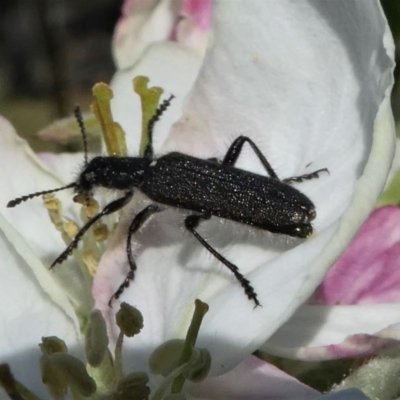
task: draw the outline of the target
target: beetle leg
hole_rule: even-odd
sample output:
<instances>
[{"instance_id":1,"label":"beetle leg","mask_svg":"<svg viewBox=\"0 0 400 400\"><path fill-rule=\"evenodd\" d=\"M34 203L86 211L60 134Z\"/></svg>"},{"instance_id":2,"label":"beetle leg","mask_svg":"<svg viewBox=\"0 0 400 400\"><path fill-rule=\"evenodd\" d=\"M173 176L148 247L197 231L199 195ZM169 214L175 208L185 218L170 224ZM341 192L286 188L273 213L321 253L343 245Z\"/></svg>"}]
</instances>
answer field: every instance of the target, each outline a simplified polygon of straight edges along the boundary
<instances>
[{"instance_id":1,"label":"beetle leg","mask_svg":"<svg viewBox=\"0 0 400 400\"><path fill-rule=\"evenodd\" d=\"M329 175L329 171L327 168L323 168L315 171L314 172L298 176L287 178L282 180L282 182L288 183L297 182L301 182L304 180L309 180L314 179L319 177L319 173L323 172L327 172Z\"/></svg>"},{"instance_id":2,"label":"beetle leg","mask_svg":"<svg viewBox=\"0 0 400 400\"><path fill-rule=\"evenodd\" d=\"M138 213L132 221L129 227L127 239L127 248L126 248L128 260L129 267L129 271L124 280L117 290L110 299L108 303L110 307L114 299L118 299L125 289L129 287L130 283L134 278L134 274L137 268L137 266L132 253L132 240L133 234L137 232L150 217L155 213L161 211L160 207L156 204L151 204Z\"/></svg>"},{"instance_id":3,"label":"beetle leg","mask_svg":"<svg viewBox=\"0 0 400 400\"><path fill-rule=\"evenodd\" d=\"M201 220L208 219L212 217L209 215L191 215L185 218L185 226L202 245L204 247L218 260L223 264L233 273L235 277L239 282L244 290L248 298L254 302L256 306L260 306L260 303L254 290L249 281L239 272L239 268L233 264L224 257L207 242L195 229L199 224Z\"/></svg>"},{"instance_id":4,"label":"beetle leg","mask_svg":"<svg viewBox=\"0 0 400 400\"><path fill-rule=\"evenodd\" d=\"M234 166L242 150L244 144L246 141L250 145L262 164L270 176L272 178L279 179L277 175L261 151L253 141L249 138L244 136L240 136L232 143L227 152L222 162L222 163L227 165Z\"/></svg>"},{"instance_id":5,"label":"beetle leg","mask_svg":"<svg viewBox=\"0 0 400 400\"><path fill-rule=\"evenodd\" d=\"M113 201L104 207L102 211L87 222L80 230L76 235L69 245L50 266L51 270L56 264L64 262L67 258L78 245L80 240L93 224L102 218L103 216L111 214L119 210L125 206L131 199L133 195L133 191L130 191L122 197L118 199Z\"/></svg>"}]
</instances>

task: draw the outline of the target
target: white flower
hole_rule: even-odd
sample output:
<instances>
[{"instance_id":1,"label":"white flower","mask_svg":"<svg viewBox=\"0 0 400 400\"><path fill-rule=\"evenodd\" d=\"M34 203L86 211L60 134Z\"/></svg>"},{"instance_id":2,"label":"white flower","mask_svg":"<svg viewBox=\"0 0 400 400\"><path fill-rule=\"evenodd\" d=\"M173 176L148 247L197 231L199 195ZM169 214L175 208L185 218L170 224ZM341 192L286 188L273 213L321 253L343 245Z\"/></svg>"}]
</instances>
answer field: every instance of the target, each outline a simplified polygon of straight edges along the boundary
<instances>
[{"instance_id":1,"label":"white flower","mask_svg":"<svg viewBox=\"0 0 400 400\"><path fill-rule=\"evenodd\" d=\"M198 297L210 304L210 311L204 321L199 338L199 345L211 350L214 375L228 370L268 339L313 292L373 207L384 183L394 148L393 124L389 104L393 45L388 27L378 3L370 1L367 6L333 3L254 1L250 3L232 2L214 2L214 40L194 88L183 108L183 115L162 146L156 146L160 153L177 150L200 157L223 157L232 141L241 134L253 138L281 179L327 167L331 174L295 185L317 205L316 236L302 243L250 229L228 221L205 221L200 229L201 234L228 259L234 262L251 282L263 306L255 309L231 274L180 227L183 215L165 212L156 216L135 239L140 246L136 259L138 266L135 281L121 298L138 307L148 321L143 334L132 342L132 348L152 347L161 340L184 335L194 298ZM104 305L128 273L124 242L128 221L103 256L95 282L96 305L106 314L111 311ZM245 149L237 167L266 174L251 149ZM118 98L119 88L136 74L135 64L129 72L121 71L116 78L115 97ZM126 131L135 134L131 113L118 118ZM147 75L159 85L158 75L153 67ZM154 133L155 140L167 130L164 126ZM161 85L167 90L170 85L167 78ZM142 74L143 59L137 65ZM168 66L165 49L163 65Z\"/></svg>"},{"instance_id":2,"label":"white flower","mask_svg":"<svg viewBox=\"0 0 400 400\"><path fill-rule=\"evenodd\" d=\"M177 150L200 157L223 157L232 141L240 135L248 136L258 145L281 179L328 167L330 173L295 186L316 204L317 217L313 225L318 235L303 242L217 219L204 222L198 231L222 254L236 264L255 289L262 306L255 309L232 274L201 247L182 227L183 215L177 211L167 211L155 216L135 238L138 269L134 281L120 299L138 307L144 316L145 326L141 334L125 343L126 367L143 369L149 354L159 343L185 335L192 312L194 298L200 298L209 304L210 310L203 322L197 343L210 351L212 358L211 376L228 373L258 348L308 299L373 207L385 180L393 147L393 124L389 104L393 46L386 22L377 0L366 3L267 1L221 1L214 4L213 41L193 90L185 101L185 96L196 77L201 60L199 53L179 43L153 44L143 53L139 50L132 66L117 74L114 81L114 117L125 129L131 156L137 151L140 131L139 106L129 96L132 78L140 74L149 76L152 85L159 85L177 97L155 130L155 149L159 153ZM70 335L72 345L76 341L77 323L67 296L53 284L47 267L64 248L39 201L32 201L14 210L2 209L0 224L4 249L4 264L10 269L1 280L1 302L16 308L1 311L7 334L0 337L2 356L20 376L29 376L31 365L24 361L39 358L36 346L42 335L52 334L52 323L59 327L58 336ZM60 182L13 136L2 133L0 149L3 182L0 198L4 205L14 197L59 186L67 182ZM134 213L139 211L145 201L138 196L131 207L123 212L123 220L102 258L95 279L93 295L108 321L111 335L115 332L107 302L126 276L128 268L126 256L126 230ZM85 280L79 279L73 262L56 268L81 319L92 307ZM266 174L253 152L246 147L236 166L261 174ZM32 303L48 315L55 314L37 332L32 329L38 319L30 319ZM43 291L50 294L48 302L30 299L27 293L43 298ZM1 133L11 130L4 121Z\"/></svg>"}]
</instances>

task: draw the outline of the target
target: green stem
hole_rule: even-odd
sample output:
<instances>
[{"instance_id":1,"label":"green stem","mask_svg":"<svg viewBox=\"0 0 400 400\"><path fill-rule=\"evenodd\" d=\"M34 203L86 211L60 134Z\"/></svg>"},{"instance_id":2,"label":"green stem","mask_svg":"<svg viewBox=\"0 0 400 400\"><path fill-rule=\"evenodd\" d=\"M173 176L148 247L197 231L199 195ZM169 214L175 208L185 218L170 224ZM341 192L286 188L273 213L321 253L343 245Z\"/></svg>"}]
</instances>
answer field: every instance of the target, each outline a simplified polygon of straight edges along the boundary
<instances>
[{"instance_id":1,"label":"green stem","mask_svg":"<svg viewBox=\"0 0 400 400\"><path fill-rule=\"evenodd\" d=\"M39 397L28 389L28 388L18 381L16 379L15 383L17 391L21 394L24 399L29 400L41 400L41 398Z\"/></svg>"},{"instance_id":2,"label":"green stem","mask_svg":"<svg viewBox=\"0 0 400 400\"><path fill-rule=\"evenodd\" d=\"M122 361L122 347L124 335L122 331L121 331L117 339L115 350L115 359L114 357L115 363L115 372L117 380L117 381L122 378L123 374Z\"/></svg>"},{"instance_id":3,"label":"green stem","mask_svg":"<svg viewBox=\"0 0 400 400\"><path fill-rule=\"evenodd\" d=\"M195 308L191 322L186 336L184 346L177 367L179 367L186 363L190 361L193 352L200 328L203 319L209 308L207 304L203 302L196 298L195 303ZM185 380L184 375L179 375L173 382L171 388L171 393L176 394L182 391Z\"/></svg>"}]
</instances>

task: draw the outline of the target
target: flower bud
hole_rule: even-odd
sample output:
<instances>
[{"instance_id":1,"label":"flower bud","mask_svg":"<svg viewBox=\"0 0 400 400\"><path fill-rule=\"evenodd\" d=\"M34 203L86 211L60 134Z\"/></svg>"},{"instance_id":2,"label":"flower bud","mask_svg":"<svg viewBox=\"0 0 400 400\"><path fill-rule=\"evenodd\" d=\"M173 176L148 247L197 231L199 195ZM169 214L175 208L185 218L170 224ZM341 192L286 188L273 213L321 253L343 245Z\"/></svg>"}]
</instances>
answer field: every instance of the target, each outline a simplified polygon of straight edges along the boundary
<instances>
[{"instance_id":1,"label":"flower bud","mask_svg":"<svg viewBox=\"0 0 400 400\"><path fill-rule=\"evenodd\" d=\"M184 344L184 340L178 339L172 339L162 344L155 349L151 355L148 362L149 368L152 373L157 375L161 375L167 377L173 370L177 368L181 355Z\"/></svg>"},{"instance_id":2,"label":"flower bud","mask_svg":"<svg viewBox=\"0 0 400 400\"><path fill-rule=\"evenodd\" d=\"M68 349L64 341L60 339L55 336L51 336L49 337L42 337L42 342L39 346L43 354L48 355L54 354L57 353L67 353Z\"/></svg>"},{"instance_id":3,"label":"flower bud","mask_svg":"<svg viewBox=\"0 0 400 400\"><path fill-rule=\"evenodd\" d=\"M192 354L192 357L190 361L188 369L185 374L186 379L195 382L200 382L206 378L210 370L211 364L211 355L207 349L201 349L195 348Z\"/></svg>"},{"instance_id":4,"label":"flower bud","mask_svg":"<svg viewBox=\"0 0 400 400\"><path fill-rule=\"evenodd\" d=\"M83 363L78 359L68 354L56 353L51 355L43 355L40 360L40 365L42 376L42 380L51 394L55 398L62 398L68 387L79 392L82 396L90 396L96 392L96 385L94 380L89 376Z\"/></svg>"},{"instance_id":5,"label":"flower bud","mask_svg":"<svg viewBox=\"0 0 400 400\"><path fill-rule=\"evenodd\" d=\"M107 330L106 325L101 313L99 310L94 310L90 315L88 325L85 334L85 349L88 363L94 367L99 366L103 359L106 352L107 352L109 340L108 341Z\"/></svg>"},{"instance_id":6,"label":"flower bud","mask_svg":"<svg viewBox=\"0 0 400 400\"><path fill-rule=\"evenodd\" d=\"M139 310L126 303L122 302L119 310L116 314L116 322L118 326L126 337L132 337L140 332L143 327L143 317Z\"/></svg>"},{"instance_id":7,"label":"flower bud","mask_svg":"<svg viewBox=\"0 0 400 400\"><path fill-rule=\"evenodd\" d=\"M146 373L140 372L136 372L128 375L121 379L119 383L116 391L113 396L113 399L118 400L123 400L127 399L136 400L143 400L148 399L150 393L150 389L147 385L149 379Z\"/></svg>"}]
</instances>

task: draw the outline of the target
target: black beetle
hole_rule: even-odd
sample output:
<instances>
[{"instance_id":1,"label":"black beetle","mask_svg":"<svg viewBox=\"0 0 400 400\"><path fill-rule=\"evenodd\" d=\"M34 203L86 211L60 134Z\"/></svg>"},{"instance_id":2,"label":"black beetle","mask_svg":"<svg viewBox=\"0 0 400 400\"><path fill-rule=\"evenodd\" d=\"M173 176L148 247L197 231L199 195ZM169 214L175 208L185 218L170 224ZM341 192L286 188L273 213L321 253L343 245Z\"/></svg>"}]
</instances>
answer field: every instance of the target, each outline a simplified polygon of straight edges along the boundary
<instances>
[{"instance_id":1,"label":"black beetle","mask_svg":"<svg viewBox=\"0 0 400 400\"><path fill-rule=\"evenodd\" d=\"M313 231L311 223L316 217L315 206L309 198L289 184L318 177L320 172L329 170L325 168L303 175L280 180L261 151L249 137L239 136L231 145L222 161L214 159L201 159L177 152L172 152L158 158L154 156L152 141L153 126L170 103L173 96L162 103L148 125L149 142L143 157L96 157L86 164L77 181L61 188L35 193L10 201L7 207L12 207L33 197L73 187L78 196L90 197L94 189L101 187L123 191L124 195L105 206L103 210L84 225L66 249L53 263L51 267L64 261L78 245L81 238L94 223L104 216L116 212L125 206L133 197L134 189L138 189L154 202L143 209L134 217L129 227L127 238L127 255L130 268L128 275L110 300L118 298L133 279L136 266L131 247L132 237L150 216L162 210L159 204L190 210L195 212L185 218L184 225L205 248L222 263L229 268L243 288L248 298L254 301L256 306L260 305L257 295L250 283L239 271L238 267L230 262L209 244L196 230L200 222L215 216L231 220L272 232L306 239ZM246 142L250 145L270 177L235 168L235 164ZM82 119L77 115L78 122L84 135Z\"/></svg>"}]
</instances>

